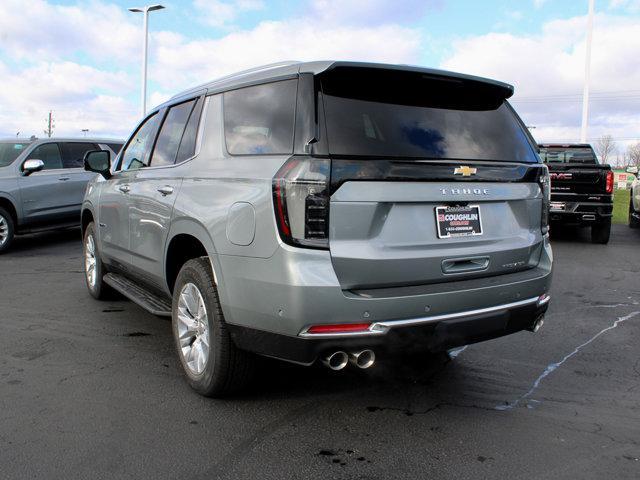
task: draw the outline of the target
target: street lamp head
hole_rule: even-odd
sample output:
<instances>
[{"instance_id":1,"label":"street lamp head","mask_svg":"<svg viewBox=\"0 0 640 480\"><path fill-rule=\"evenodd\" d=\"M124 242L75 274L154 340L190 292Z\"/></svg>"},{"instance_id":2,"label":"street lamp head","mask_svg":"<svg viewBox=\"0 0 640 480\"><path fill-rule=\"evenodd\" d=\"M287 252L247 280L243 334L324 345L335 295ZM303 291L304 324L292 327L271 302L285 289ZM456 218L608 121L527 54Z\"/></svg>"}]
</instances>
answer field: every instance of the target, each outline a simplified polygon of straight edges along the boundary
<instances>
[{"instance_id":1,"label":"street lamp head","mask_svg":"<svg viewBox=\"0 0 640 480\"><path fill-rule=\"evenodd\" d=\"M151 5L143 7L136 7L129 8L127 9L131 12L142 13L147 12L164 9L165 8L163 5L159 4L153 4L155 5Z\"/></svg>"}]
</instances>

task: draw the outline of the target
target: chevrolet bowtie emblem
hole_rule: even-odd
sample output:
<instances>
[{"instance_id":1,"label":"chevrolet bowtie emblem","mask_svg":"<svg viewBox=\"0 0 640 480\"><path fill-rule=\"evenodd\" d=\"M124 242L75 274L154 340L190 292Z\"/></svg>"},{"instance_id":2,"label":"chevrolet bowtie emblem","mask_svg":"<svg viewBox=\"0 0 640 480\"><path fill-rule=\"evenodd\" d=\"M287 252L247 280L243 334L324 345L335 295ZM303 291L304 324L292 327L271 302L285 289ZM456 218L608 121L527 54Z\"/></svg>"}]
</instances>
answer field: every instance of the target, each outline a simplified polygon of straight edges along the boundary
<instances>
[{"instance_id":1,"label":"chevrolet bowtie emblem","mask_svg":"<svg viewBox=\"0 0 640 480\"><path fill-rule=\"evenodd\" d=\"M468 177L472 175L476 174L477 170L476 168L465 166L459 166L461 167L456 167L454 171L454 175L461 175L464 177Z\"/></svg>"}]
</instances>

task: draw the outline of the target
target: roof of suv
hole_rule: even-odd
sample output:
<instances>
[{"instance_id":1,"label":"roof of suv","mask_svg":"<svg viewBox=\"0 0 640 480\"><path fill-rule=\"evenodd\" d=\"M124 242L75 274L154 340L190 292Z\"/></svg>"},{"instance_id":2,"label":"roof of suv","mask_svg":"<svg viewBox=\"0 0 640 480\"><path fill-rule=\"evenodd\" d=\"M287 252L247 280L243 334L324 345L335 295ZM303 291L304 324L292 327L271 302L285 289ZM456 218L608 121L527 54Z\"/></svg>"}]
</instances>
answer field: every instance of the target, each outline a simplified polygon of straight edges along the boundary
<instances>
[{"instance_id":1,"label":"roof of suv","mask_svg":"<svg viewBox=\"0 0 640 480\"><path fill-rule=\"evenodd\" d=\"M293 61L271 64L243 71L217 79L182 92L174 96L167 103L173 103L173 101L207 89L207 93L213 93L280 78L285 78L301 73L311 73L316 75L338 67L381 69L415 72L436 76L468 80L489 84L505 90L505 99L513 95L513 86L505 83L490 79L453 72L408 65L401 65L374 63L338 61L328 61L298 62Z\"/></svg>"},{"instance_id":2,"label":"roof of suv","mask_svg":"<svg viewBox=\"0 0 640 480\"><path fill-rule=\"evenodd\" d=\"M124 143L124 140L118 139L114 139L87 137L55 137L51 138L38 138L34 139L26 138L8 138L0 139L0 143L20 143L51 142L80 142L103 143L103 144L110 143Z\"/></svg>"}]
</instances>

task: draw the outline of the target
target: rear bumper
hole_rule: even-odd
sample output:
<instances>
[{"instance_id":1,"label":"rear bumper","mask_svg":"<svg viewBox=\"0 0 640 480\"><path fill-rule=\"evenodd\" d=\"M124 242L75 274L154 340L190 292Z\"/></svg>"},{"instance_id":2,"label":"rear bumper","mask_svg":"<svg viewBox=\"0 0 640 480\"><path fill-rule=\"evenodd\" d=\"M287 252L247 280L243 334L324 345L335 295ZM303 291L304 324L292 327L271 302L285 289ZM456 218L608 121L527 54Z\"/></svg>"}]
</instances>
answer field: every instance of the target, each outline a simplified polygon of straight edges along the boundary
<instances>
[{"instance_id":1,"label":"rear bumper","mask_svg":"<svg viewBox=\"0 0 640 480\"><path fill-rule=\"evenodd\" d=\"M549 296L542 299L536 298L490 308L447 315L376 323L368 333L345 335L308 335L288 336L235 325L229 326L234 341L238 347L253 352L305 365L310 365L323 355L338 351L355 352L366 348L374 350L377 356L393 355L395 353L426 352L437 352L461 346L488 340L525 330L532 330L536 322L542 318L548 307Z\"/></svg>"},{"instance_id":2,"label":"rear bumper","mask_svg":"<svg viewBox=\"0 0 640 480\"><path fill-rule=\"evenodd\" d=\"M564 201L562 196L552 195L551 202L552 207L550 210L550 221L568 225L589 225L603 220L612 217L613 205L611 202L568 201ZM553 208L554 205L560 206L564 208Z\"/></svg>"},{"instance_id":3,"label":"rear bumper","mask_svg":"<svg viewBox=\"0 0 640 480\"><path fill-rule=\"evenodd\" d=\"M236 344L241 348L261 354L306 364L311 363L324 351L334 348L355 348L362 347L395 350L412 346L425 350L440 350L504 335L529 328L546 309L546 305L536 305L535 300L549 292L551 280L552 252L547 236L540 246L540 260L537 267L508 274L426 285L353 291L342 290L333 268L329 252L281 246L273 257L267 259L219 255L216 260L219 267L218 288L225 318ZM304 335L309 325L369 323L377 327L367 335L316 337Z\"/></svg>"}]
</instances>

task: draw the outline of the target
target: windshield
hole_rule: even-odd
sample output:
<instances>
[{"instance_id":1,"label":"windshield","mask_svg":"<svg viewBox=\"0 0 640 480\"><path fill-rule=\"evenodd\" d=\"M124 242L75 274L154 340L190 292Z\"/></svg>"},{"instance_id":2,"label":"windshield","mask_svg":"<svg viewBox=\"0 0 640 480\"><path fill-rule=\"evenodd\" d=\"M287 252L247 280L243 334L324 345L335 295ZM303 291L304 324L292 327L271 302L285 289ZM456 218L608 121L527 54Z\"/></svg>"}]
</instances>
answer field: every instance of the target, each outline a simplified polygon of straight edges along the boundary
<instances>
[{"instance_id":1,"label":"windshield","mask_svg":"<svg viewBox=\"0 0 640 480\"><path fill-rule=\"evenodd\" d=\"M592 148L588 147L541 147L539 154L544 163L576 163L597 164L598 162L595 154Z\"/></svg>"},{"instance_id":2,"label":"windshield","mask_svg":"<svg viewBox=\"0 0 640 480\"><path fill-rule=\"evenodd\" d=\"M418 79L392 78L378 79L374 78L362 79L361 85L353 85L352 80L323 81L323 89L329 151L332 155L436 159L505 161L535 163L539 162L534 149L517 117L505 100L492 87L464 84L422 77Z\"/></svg>"},{"instance_id":3,"label":"windshield","mask_svg":"<svg viewBox=\"0 0 640 480\"><path fill-rule=\"evenodd\" d=\"M17 142L15 143L12 142L8 143L0 143L0 167L4 167L10 165L24 150L29 144L29 142Z\"/></svg>"}]
</instances>

